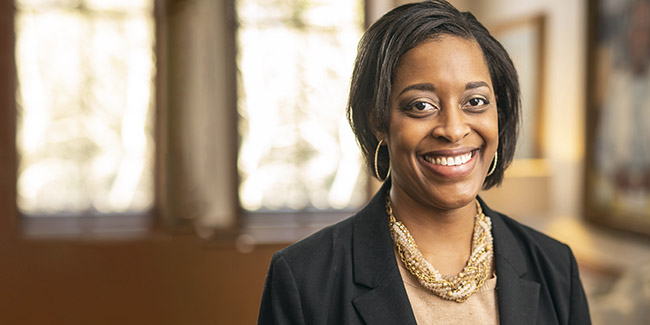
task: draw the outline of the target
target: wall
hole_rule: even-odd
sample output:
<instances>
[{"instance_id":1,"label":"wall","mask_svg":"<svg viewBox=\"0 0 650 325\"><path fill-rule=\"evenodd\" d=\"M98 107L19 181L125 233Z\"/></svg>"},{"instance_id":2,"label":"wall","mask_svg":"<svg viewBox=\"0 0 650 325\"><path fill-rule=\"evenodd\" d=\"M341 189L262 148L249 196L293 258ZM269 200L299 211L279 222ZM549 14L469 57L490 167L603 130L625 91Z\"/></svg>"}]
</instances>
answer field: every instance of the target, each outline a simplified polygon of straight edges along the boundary
<instances>
[{"instance_id":1,"label":"wall","mask_svg":"<svg viewBox=\"0 0 650 325\"><path fill-rule=\"evenodd\" d=\"M168 222L182 218L195 220L207 229L214 227L231 227L235 225L234 217L237 213L237 171L233 157L237 154L237 124L231 122L237 119L236 103L234 23L231 1L192 0L160 0L158 8L158 31L159 53L164 54L158 64L159 100L158 104L159 116L165 121L157 126L167 131L158 139L164 139L157 148L159 152L158 159L164 163L164 176L159 184L163 187L160 191L168 200L162 199L162 213Z\"/></svg>"}]
</instances>

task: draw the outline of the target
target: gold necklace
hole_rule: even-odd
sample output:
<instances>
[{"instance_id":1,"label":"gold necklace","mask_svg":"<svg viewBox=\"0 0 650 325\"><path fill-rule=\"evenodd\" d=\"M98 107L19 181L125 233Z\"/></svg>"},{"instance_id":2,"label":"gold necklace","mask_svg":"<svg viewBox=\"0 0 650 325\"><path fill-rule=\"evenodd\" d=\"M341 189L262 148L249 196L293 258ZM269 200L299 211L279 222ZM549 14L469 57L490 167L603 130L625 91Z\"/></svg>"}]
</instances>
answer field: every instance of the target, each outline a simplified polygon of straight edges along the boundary
<instances>
[{"instance_id":1,"label":"gold necklace","mask_svg":"<svg viewBox=\"0 0 650 325\"><path fill-rule=\"evenodd\" d=\"M476 203L478 212L475 219L470 258L462 271L454 276L442 276L423 256L406 226L396 219L393 214L389 196L387 194L386 203L386 211L389 217L389 227L391 236L403 263L407 270L418 279L419 283L441 298L461 303L465 301L482 286L490 274L493 255L493 238L491 234L491 219L484 214L478 200Z\"/></svg>"}]
</instances>

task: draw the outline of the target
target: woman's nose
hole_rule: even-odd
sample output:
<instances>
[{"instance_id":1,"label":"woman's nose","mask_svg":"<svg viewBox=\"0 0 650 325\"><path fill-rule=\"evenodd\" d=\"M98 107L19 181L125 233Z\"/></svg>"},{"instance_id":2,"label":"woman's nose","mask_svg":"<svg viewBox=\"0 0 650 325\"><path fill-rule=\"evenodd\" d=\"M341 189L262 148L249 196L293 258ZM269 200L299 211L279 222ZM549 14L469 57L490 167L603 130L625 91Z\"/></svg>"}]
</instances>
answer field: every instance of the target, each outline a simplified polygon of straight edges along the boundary
<instances>
[{"instance_id":1,"label":"woman's nose","mask_svg":"<svg viewBox=\"0 0 650 325\"><path fill-rule=\"evenodd\" d=\"M454 143L459 141L469 134L471 131L468 123L466 114L458 107L454 107L444 108L436 120L432 132L432 136L435 138L443 138L450 142Z\"/></svg>"}]
</instances>

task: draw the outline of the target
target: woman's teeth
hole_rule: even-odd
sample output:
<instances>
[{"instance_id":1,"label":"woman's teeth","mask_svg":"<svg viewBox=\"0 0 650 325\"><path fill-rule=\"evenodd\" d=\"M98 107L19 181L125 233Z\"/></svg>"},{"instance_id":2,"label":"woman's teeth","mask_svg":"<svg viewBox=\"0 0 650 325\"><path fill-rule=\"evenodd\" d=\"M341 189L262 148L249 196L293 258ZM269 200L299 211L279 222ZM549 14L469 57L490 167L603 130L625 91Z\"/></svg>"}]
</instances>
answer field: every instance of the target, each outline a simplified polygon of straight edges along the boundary
<instances>
[{"instance_id":1,"label":"woman's teeth","mask_svg":"<svg viewBox=\"0 0 650 325\"><path fill-rule=\"evenodd\" d=\"M451 166L459 165L464 164L469 161L472 157L472 152L470 152L465 154L457 156L442 157L438 157L424 156L424 159L429 162L436 165Z\"/></svg>"}]
</instances>

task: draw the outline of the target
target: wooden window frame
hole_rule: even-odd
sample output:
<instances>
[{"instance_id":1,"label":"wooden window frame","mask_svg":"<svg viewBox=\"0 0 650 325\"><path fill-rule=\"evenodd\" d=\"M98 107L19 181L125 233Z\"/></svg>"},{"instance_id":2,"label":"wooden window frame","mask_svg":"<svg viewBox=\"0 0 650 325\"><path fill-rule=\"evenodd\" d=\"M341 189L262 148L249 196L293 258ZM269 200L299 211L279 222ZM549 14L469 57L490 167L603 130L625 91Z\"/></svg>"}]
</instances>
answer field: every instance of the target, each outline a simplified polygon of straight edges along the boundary
<instances>
[{"instance_id":1,"label":"wooden window frame","mask_svg":"<svg viewBox=\"0 0 650 325\"><path fill-rule=\"evenodd\" d=\"M13 1L3 1L0 7L0 67L0 93L4 102L0 108L0 127L3 131L0 135L0 167L2 171L0 175L0 228L0 237L14 238L45 239L57 238L64 239L85 238L96 239L100 238L109 239L138 238L148 235L160 228L160 205L159 196L162 173L159 161L161 150L157 140L155 144L154 171L154 205L149 211L138 213L108 214L96 215L62 213L55 215L27 217L21 214L17 206L17 188L19 156L16 143L17 119L16 93L17 89L17 70L15 56L15 15L17 11ZM154 51L156 58L160 59L164 52L161 47L166 43L157 41L162 32L166 21L166 0L155 0L154 15L156 40ZM160 93L157 89L154 91L156 104L154 108L154 137L158 140L162 132L161 123L162 119L158 116L161 110L158 104ZM160 63L156 63L155 88L159 87L163 82L159 67Z\"/></svg>"},{"instance_id":2,"label":"wooden window frame","mask_svg":"<svg viewBox=\"0 0 650 325\"><path fill-rule=\"evenodd\" d=\"M13 236L17 233L18 223L17 208L16 204L17 156L15 139L16 129L16 103L15 99L16 87L16 70L15 63L14 6L12 1L2 1L0 5L0 86L0 141L0 187L0 232L7 232L0 237L5 238Z\"/></svg>"}]
</instances>

